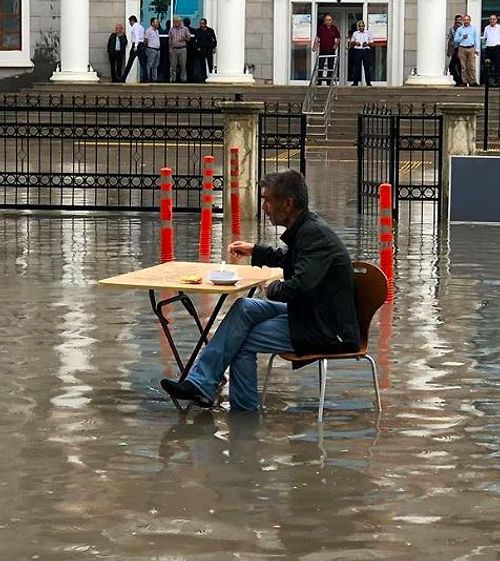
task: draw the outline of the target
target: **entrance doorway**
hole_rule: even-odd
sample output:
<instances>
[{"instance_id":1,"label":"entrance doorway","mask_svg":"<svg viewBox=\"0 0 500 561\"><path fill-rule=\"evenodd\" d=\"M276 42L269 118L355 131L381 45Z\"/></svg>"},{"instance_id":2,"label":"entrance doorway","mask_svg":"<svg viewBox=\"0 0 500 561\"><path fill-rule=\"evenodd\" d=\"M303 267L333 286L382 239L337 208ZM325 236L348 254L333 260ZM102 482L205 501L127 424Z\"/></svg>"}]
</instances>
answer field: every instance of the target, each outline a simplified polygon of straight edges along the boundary
<instances>
[{"instance_id":1,"label":"entrance doorway","mask_svg":"<svg viewBox=\"0 0 500 561\"><path fill-rule=\"evenodd\" d=\"M359 20L364 20L374 39L374 46L371 51L371 63L372 83L383 85L387 83L387 67L389 8L389 2L381 0L359 0L355 2L324 2L320 0L314 2L292 0L291 11L290 73L289 78L290 82L301 82L309 80L315 63L315 55L311 53L311 46L317 31L318 26L322 24L324 15L329 12L333 17L334 23L339 30L341 38L339 52L339 85L346 85L352 82L353 74L353 53L349 46L350 38L355 30Z\"/></svg>"},{"instance_id":2,"label":"entrance doorway","mask_svg":"<svg viewBox=\"0 0 500 561\"><path fill-rule=\"evenodd\" d=\"M353 33L357 28L357 22L363 19L363 4L344 5L334 4L322 4L318 4L317 15L317 27L323 24L324 14L329 13L333 16L334 24L338 29L341 37L340 44L338 51L339 59L338 69L339 73L339 85L345 85L353 80L353 52L349 45L350 39Z\"/></svg>"}]
</instances>

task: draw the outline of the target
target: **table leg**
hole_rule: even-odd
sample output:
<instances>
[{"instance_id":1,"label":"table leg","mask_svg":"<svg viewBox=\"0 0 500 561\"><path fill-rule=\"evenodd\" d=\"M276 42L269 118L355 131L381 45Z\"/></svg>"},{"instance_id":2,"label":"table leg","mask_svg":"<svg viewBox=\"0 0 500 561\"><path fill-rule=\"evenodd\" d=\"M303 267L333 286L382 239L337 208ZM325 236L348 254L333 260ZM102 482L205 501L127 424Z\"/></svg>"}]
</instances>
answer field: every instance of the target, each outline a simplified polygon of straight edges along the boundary
<instances>
[{"instance_id":1,"label":"table leg","mask_svg":"<svg viewBox=\"0 0 500 561\"><path fill-rule=\"evenodd\" d=\"M162 312L163 306L177 301L181 301L181 296L178 295L159 302L156 301L155 291L151 289L149 292L150 300L153 311L159 320L170 347L173 353L178 367L182 373L184 370L184 365L178 351L169 329L169 322Z\"/></svg>"},{"instance_id":2,"label":"table leg","mask_svg":"<svg viewBox=\"0 0 500 561\"><path fill-rule=\"evenodd\" d=\"M213 311L207 322L193 351L187 363L185 368L182 373L179 381L183 381L187 376L196 359L201 348L204 342L207 342L208 335L227 297L227 294L221 294Z\"/></svg>"},{"instance_id":3,"label":"table leg","mask_svg":"<svg viewBox=\"0 0 500 561\"><path fill-rule=\"evenodd\" d=\"M182 292L177 295L167 299L157 302L155 292L152 288L149 292L150 300L153 311L159 320L175 359L180 372L180 382L186 378L196 359L200 351L203 344L208 344L208 335L224 303L227 298L227 294L221 294L217 303L204 328L191 298ZM162 309L164 306L175 302L181 302L190 315L192 316L200 332L200 336L192 353L187 363L184 365L169 329L169 321L163 314ZM171 398L175 405L179 410L184 410L175 398ZM248 297L251 298L254 294L257 287L254 287L249 290Z\"/></svg>"}]
</instances>

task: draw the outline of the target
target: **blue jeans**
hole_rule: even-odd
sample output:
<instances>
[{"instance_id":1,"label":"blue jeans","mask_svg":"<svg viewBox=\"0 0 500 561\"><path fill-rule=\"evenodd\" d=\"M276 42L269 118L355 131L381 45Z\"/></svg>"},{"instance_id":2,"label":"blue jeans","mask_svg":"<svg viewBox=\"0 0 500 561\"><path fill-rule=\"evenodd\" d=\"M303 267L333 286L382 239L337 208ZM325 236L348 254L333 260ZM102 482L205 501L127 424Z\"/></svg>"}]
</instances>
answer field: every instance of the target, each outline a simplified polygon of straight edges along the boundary
<instances>
[{"instance_id":1,"label":"blue jeans","mask_svg":"<svg viewBox=\"0 0 500 561\"><path fill-rule=\"evenodd\" d=\"M209 400L213 401L226 368L230 367L229 399L232 410L257 410L259 406L257 383L257 353L276 353L293 351L288 324L287 304L251 298L241 298L235 302L196 362L186 379L197 387Z\"/></svg>"}]
</instances>

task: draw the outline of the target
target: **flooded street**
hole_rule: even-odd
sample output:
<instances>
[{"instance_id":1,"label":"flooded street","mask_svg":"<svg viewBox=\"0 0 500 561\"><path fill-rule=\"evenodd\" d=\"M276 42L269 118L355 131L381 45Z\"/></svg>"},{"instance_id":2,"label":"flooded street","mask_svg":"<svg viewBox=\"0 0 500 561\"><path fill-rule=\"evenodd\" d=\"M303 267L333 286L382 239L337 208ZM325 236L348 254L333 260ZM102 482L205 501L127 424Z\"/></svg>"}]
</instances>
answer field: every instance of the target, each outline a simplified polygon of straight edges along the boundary
<instances>
[{"instance_id":1,"label":"flooded street","mask_svg":"<svg viewBox=\"0 0 500 561\"><path fill-rule=\"evenodd\" d=\"M1 561L75 561L97 559L116 561L222 561L227 560L348 561L383 560L406 561L500 561L500 227L457 224L438 234L430 221L423 225L401 220L396 232L396 302L383 308L372 323L371 350L378 363L384 412L375 413L369 367L362 363L331 364L324 424L317 425L317 365L293 372L288 364L277 360L264 414L232 414L194 409L183 417L157 388L162 375L176 376L176 366L150 308L147 291L123 291L99 287L95 281L159 262L159 219L152 215L0 215L0 280L2 311L0 347L0 557ZM319 161L309 163L310 207L329 220L346 243L353 259L378 260L377 222L356 214L355 164ZM198 260L198 216L176 215L176 259ZM186 355L197 339L190 316L175 307L169 312L180 350ZM220 222L216 222L212 259L217 262L228 238ZM212 299L195 299L204 318L211 312ZM267 227L258 235L268 243L276 243L276 230Z\"/></svg>"}]
</instances>

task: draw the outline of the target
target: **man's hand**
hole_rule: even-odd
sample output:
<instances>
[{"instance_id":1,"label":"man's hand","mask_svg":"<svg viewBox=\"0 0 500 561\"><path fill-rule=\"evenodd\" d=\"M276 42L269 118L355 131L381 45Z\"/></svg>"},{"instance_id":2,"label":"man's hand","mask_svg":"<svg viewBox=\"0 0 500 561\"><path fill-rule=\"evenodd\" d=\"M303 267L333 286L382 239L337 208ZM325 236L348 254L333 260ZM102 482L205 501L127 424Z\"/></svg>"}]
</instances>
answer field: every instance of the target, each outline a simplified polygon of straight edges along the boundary
<instances>
[{"instance_id":1,"label":"man's hand","mask_svg":"<svg viewBox=\"0 0 500 561\"><path fill-rule=\"evenodd\" d=\"M252 243L241 241L236 241L229 244L228 248L228 252L229 256L239 258L247 256L251 256L253 252L255 245L256 244Z\"/></svg>"}]
</instances>

